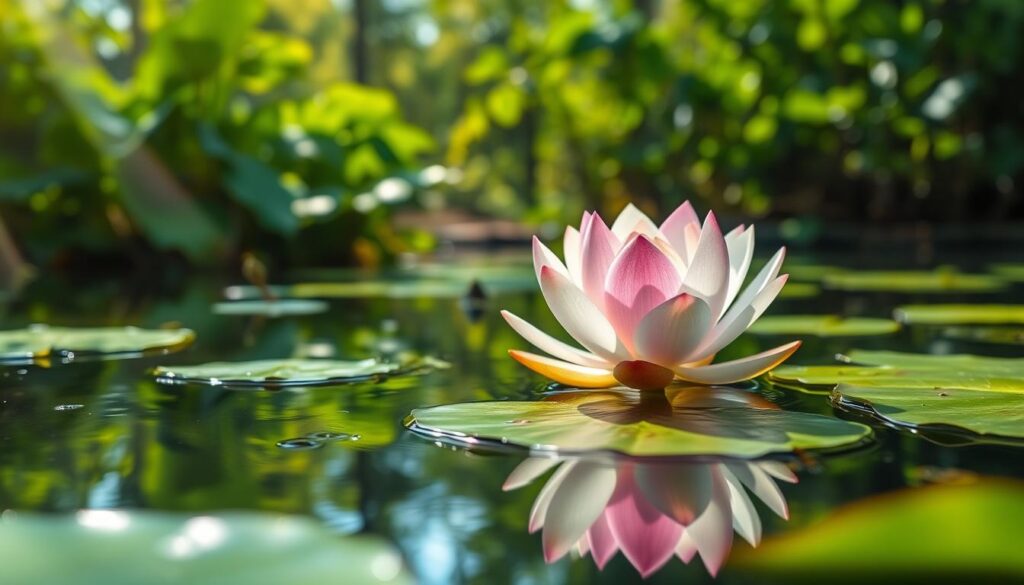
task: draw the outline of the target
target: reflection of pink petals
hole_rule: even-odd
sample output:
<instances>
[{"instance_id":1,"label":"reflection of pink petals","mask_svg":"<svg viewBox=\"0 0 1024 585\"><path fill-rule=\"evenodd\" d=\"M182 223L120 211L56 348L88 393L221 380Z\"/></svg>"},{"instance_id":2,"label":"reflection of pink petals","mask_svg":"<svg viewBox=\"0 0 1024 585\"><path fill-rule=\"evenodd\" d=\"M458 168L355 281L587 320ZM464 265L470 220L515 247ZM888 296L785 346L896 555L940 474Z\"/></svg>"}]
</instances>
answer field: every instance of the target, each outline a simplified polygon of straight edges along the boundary
<instances>
[{"instance_id":1,"label":"reflection of pink petals","mask_svg":"<svg viewBox=\"0 0 1024 585\"><path fill-rule=\"evenodd\" d=\"M675 372L678 379L704 384L726 383L752 378L777 365L777 360L743 361L726 364L711 364L716 354L745 331L765 311L785 284L785 275L778 277L785 249L775 255L745 289L741 289L749 270L754 247L754 227L739 226L724 236L713 213L709 213L702 226L690 203L683 203L659 226L630 203L609 227L597 213L584 213L580 228L566 227L563 240L564 262L535 237L533 247L534 265L546 302L560 324L584 349L578 349L547 335L519 318L506 316L513 328L531 343L555 357L582 366L614 369L622 361L643 361ZM610 387L617 382L611 377L587 387Z\"/></svg>"},{"instance_id":2,"label":"reflection of pink petals","mask_svg":"<svg viewBox=\"0 0 1024 585\"><path fill-rule=\"evenodd\" d=\"M712 576L721 568L731 549L734 529L755 546L761 536L761 522L747 488L776 512L785 511L785 502L772 478L795 479L790 469L777 462L748 462L692 463L597 461L571 459L561 463L536 498L529 524L531 532L543 527L543 546L545 561L554 562L575 547L581 557L589 554L602 570L619 549L644 578L652 574L675 556L687 564L698 553ZM527 459L511 473L505 485L514 490L553 467L552 459Z\"/></svg>"}]
</instances>

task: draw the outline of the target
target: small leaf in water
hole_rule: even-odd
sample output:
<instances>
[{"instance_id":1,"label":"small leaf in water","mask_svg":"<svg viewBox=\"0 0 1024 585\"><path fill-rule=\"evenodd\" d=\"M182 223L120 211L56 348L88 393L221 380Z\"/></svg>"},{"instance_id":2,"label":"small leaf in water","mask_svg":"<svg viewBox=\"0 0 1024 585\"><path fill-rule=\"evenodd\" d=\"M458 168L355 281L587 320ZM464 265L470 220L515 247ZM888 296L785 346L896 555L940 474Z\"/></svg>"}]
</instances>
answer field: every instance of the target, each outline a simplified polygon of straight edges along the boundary
<instances>
[{"instance_id":1,"label":"small leaf in water","mask_svg":"<svg viewBox=\"0 0 1024 585\"><path fill-rule=\"evenodd\" d=\"M213 313L221 315L233 315L277 317L320 314L327 311L329 306L326 302L313 299L280 299L267 301L261 300L247 300L220 302L213 305Z\"/></svg>"},{"instance_id":2,"label":"small leaf in water","mask_svg":"<svg viewBox=\"0 0 1024 585\"><path fill-rule=\"evenodd\" d=\"M1024 328L1020 327L949 327L942 330L942 336L946 338L974 342L1002 345L1024 345Z\"/></svg>"},{"instance_id":3,"label":"small leaf in water","mask_svg":"<svg viewBox=\"0 0 1024 585\"><path fill-rule=\"evenodd\" d=\"M358 361L346 361L322 359L299 359L265 360L246 362L216 362L194 366L157 367L154 372L158 382L167 383L195 383L213 385L244 386L295 386L330 385L361 381L376 380L381 378L417 374L447 367L447 363L431 357L408 354L393 362L379 360L374 358Z\"/></svg>"},{"instance_id":4,"label":"small leaf in water","mask_svg":"<svg viewBox=\"0 0 1024 585\"><path fill-rule=\"evenodd\" d=\"M827 275L822 279L826 288L842 290L891 292L899 292L915 294L957 292L988 292L1001 290L1007 287L1006 281L996 276L979 274L964 274L952 269L940 269L933 271L878 271L846 272Z\"/></svg>"},{"instance_id":5,"label":"small leaf in water","mask_svg":"<svg viewBox=\"0 0 1024 585\"><path fill-rule=\"evenodd\" d=\"M414 410L405 422L411 429L431 440L442 437L452 443L486 447L486 442L506 442L538 452L579 455L584 453L611 452L634 456L716 456L749 458L797 450L838 448L864 441L871 433L869 428L860 424L803 412L785 411L757 394L727 387L671 387L658 397L632 391L586 391L558 393L538 402L505 401L462 403Z\"/></svg>"},{"instance_id":6,"label":"small leaf in water","mask_svg":"<svg viewBox=\"0 0 1024 585\"><path fill-rule=\"evenodd\" d=\"M748 330L752 333L767 335L812 335L823 337L884 335L896 332L900 327L899 323L888 319L854 317L846 318L834 315L772 315L762 317Z\"/></svg>"},{"instance_id":7,"label":"small leaf in water","mask_svg":"<svg viewBox=\"0 0 1024 585\"><path fill-rule=\"evenodd\" d=\"M142 329L134 327L72 328L33 325L25 329L0 331L0 363L30 363L34 361L44 361L55 356L66 362L78 358L96 356L135 357L151 353L166 353L183 349L191 344L195 338L194 332L188 329Z\"/></svg>"},{"instance_id":8,"label":"small leaf in water","mask_svg":"<svg viewBox=\"0 0 1024 585\"><path fill-rule=\"evenodd\" d=\"M956 325L979 324L995 325L1012 324L1024 324L1024 305L976 304L935 304L931 305L908 305L899 307L894 311L895 318L901 322L916 325Z\"/></svg>"}]
</instances>

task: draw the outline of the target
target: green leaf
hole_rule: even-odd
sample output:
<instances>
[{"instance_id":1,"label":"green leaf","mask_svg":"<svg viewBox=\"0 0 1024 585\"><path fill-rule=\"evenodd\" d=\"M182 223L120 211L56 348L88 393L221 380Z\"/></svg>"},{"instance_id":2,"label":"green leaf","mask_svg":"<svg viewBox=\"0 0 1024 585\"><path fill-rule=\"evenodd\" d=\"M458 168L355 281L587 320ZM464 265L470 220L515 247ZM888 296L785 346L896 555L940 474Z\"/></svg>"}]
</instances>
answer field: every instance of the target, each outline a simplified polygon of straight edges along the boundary
<instances>
[{"instance_id":1,"label":"green leaf","mask_svg":"<svg viewBox=\"0 0 1024 585\"><path fill-rule=\"evenodd\" d=\"M315 585L337 581L340 574L347 583L413 583L397 550L380 538L368 536L337 536L312 519L271 513L237 512L197 516L178 513L110 510L84 510L64 516L20 512L10 520L5 518L0 535L0 561L4 568L4 579L11 583L41 583L127 585L158 582L202 583L209 585L225 585L229 583Z\"/></svg>"},{"instance_id":2,"label":"green leaf","mask_svg":"<svg viewBox=\"0 0 1024 585\"><path fill-rule=\"evenodd\" d=\"M1015 282L1024 282L1024 264L1003 263L990 266L991 271L1002 278Z\"/></svg>"},{"instance_id":3,"label":"green leaf","mask_svg":"<svg viewBox=\"0 0 1024 585\"><path fill-rule=\"evenodd\" d=\"M855 350L841 359L859 365L821 366L782 366L767 374L771 380L782 385L802 387L811 390L833 389L833 399L844 405L866 411L895 425L918 427L933 427L937 430L950 429L1024 439L1024 359L957 355L935 355Z\"/></svg>"},{"instance_id":4,"label":"green leaf","mask_svg":"<svg viewBox=\"0 0 1024 585\"><path fill-rule=\"evenodd\" d=\"M1018 582L1024 579L1024 557L1019 550L1019 531L1024 519L1024 484L1014 481L986 479L975 483L941 485L907 490L863 500L836 510L819 522L800 531L791 531L767 539L756 549L737 550L730 567L743 571L756 571L759 578L786 583L868 583L892 581L919 582L909 576L920 576L922 582Z\"/></svg>"},{"instance_id":5,"label":"green leaf","mask_svg":"<svg viewBox=\"0 0 1024 585\"><path fill-rule=\"evenodd\" d=\"M190 345L195 339L195 333L188 329L141 329L132 327L78 328L51 327L46 325L34 325L25 329L0 331L0 362L30 363L47 361L55 355L63 361L68 361L84 355L116 355L128 357L149 353L178 351Z\"/></svg>"},{"instance_id":6,"label":"green leaf","mask_svg":"<svg viewBox=\"0 0 1024 585\"><path fill-rule=\"evenodd\" d=\"M320 314L327 311L329 307L327 303L318 300L300 299L278 299L269 301L257 300L244 300L216 303L213 307L213 313L221 315L257 315L271 317Z\"/></svg>"},{"instance_id":7,"label":"green leaf","mask_svg":"<svg viewBox=\"0 0 1024 585\"><path fill-rule=\"evenodd\" d=\"M748 330L752 333L770 335L815 335L820 337L885 335L898 331L901 326L897 322L887 319L853 317L845 318L835 315L775 315L761 318Z\"/></svg>"},{"instance_id":8,"label":"green leaf","mask_svg":"<svg viewBox=\"0 0 1024 585\"><path fill-rule=\"evenodd\" d=\"M1024 324L1024 305L998 305L988 304L980 305L958 304L937 304L935 305L909 305L898 307L894 313L896 319L904 323L926 325L948 325L981 324L997 325L1004 324Z\"/></svg>"},{"instance_id":9,"label":"green leaf","mask_svg":"<svg viewBox=\"0 0 1024 585\"><path fill-rule=\"evenodd\" d=\"M1024 345L1024 328L1016 327L951 327L942 330L942 336L951 339L1005 345Z\"/></svg>"},{"instance_id":10,"label":"green leaf","mask_svg":"<svg viewBox=\"0 0 1024 585\"><path fill-rule=\"evenodd\" d=\"M492 119L498 124L505 127L514 126L520 122L525 104L525 95L522 90L509 83L502 83L490 90L487 95L485 103Z\"/></svg>"},{"instance_id":11,"label":"green leaf","mask_svg":"<svg viewBox=\"0 0 1024 585\"><path fill-rule=\"evenodd\" d=\"M825 275L823 281L826 288L845 290L919 293L974 292L989 292L1004 289L1007 283L996 276L960 273L953 270L941 269L932 272L922 271L873 271L847 272Z\"/></svg>"},{"instance_id":12,"label":"green leaf","mask_svg":"<svg viewBox=\"0 0 1024 585\"><path fill-rule=\"evenodd\" d=\"M467 437L479 440L516 445L537 452L568 454L610 452L634 456L715 456L753 458L775 453L789 453L798 449L831 449L858 443L870 435L870 429L864 425L808 413L780 410L776 405L753 393L731 388L670 387L665 394L606 391L584 391L553 394L540 401L523 402L513 401L463 403L414 410L405 422L411 429L435 440L440 436L456 442L465 442Z\"/></svg>"},{"instance_id":13,"label":"green leaf","mask_svg":"<svg viewBox=\"0 0 1024 585\"><path fill-rule=\"evenodd\" d=\"M821 288L815 284L798 282L788 282L780 292L778 299L795 299L814 298L821 294Z\"/></svg>"},{"instance_id":14,"label":"green leaf","mask_svg":"<svg viewBox=\"0 0 1024 585\"><path fill-rule=\"evenodd\" d=\"M351 382L379 380L395 376L416 374L447 367L445 362L425 356L404 355L395 361L384 361L374 358L357 361L347 361L320 359L287 359L238 362L216 362L193 366L160 366L153 370L158 382L171 384L180 383L193 383L215 385L264 387L269 386L294 386L333 385Z\"/></svg>"}]
</instances>

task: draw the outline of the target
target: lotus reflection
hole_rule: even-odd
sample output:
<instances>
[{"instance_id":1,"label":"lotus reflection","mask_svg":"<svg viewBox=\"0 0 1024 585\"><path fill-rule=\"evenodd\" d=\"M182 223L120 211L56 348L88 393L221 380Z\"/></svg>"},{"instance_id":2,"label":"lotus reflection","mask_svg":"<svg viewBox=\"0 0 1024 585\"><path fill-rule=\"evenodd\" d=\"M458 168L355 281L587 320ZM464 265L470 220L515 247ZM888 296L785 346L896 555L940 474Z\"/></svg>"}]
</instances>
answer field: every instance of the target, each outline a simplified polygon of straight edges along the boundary
<instances>
[{"instance_id":1,"label":"lotus reflection","mask_svg":"<svg viewBox=\"0 0 1024 585\"><path fill-rule=\"evenodd\" d=\"M502 489L510 490L529 484L550 469L555 469L535 500L529 519L529 532L541 531L545 561L552 563L574 550L581 556L590 556L601 570L620 551L644 578L651 575L675 556L687 564L698 554L709 572L715 576L731 550L734 531L754 547L760 542L761 522L750 495L754 495L780 517L789 518L786 501L776 482L797 482L796 475L784 464L777 461L752 462L722 459L710 462L670 462L650 458L616 459L548 458L531 457L525 460L510 474Z\"/></svg>"}]
</instances>

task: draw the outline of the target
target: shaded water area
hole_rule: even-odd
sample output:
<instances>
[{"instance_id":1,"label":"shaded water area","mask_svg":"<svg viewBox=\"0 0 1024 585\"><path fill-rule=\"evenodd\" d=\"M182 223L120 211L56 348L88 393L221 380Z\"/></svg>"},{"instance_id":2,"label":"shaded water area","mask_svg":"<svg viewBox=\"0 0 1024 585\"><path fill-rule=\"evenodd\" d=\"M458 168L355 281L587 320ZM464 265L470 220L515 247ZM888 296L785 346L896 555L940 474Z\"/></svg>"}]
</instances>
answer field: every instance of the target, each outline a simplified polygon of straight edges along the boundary
<instances>
[{"instance_id":1,"label":"shaded water area","mask_svg":"<svg viewBox=\"0 0 1024 585\"><path fill-rule=\"evenodd\" d=\"M224 299L225 280L196 278L142 294L117 281L75 283L44 277L7 305L3 317L4 330L42 322L63 325L187 326L197 333L195 345L179 353L124 360L74 360L71 364L5 366L0 389L0 508L6 521L33 511L68 514L84 509L152 510L205 516L230 510L286 513L312 518L328 539L373 534L394 545L415 581L423 583L620 583L640 579L636 570L621 552L600 572L591 559L569 558L546 565L540 535L527 532L531 507L546 481L543 477L506 492L501 486L527 453L509 445L469 448L409 432L402 423L413 408L486 399L538 400L552 392L545 382L508 357L507 349L529 347L504 323L497 310L507 308L550 333L561 331L536 289L527 258L508 261L471 260L421 273L419 286L403 275L401 292L330 300L326 314L269 317L215 314L211 307ZM766 540L824 522L836 508L880 494L937 483L955 484L975 475L1024 478L1024 464L1015 445L972 440L958 433L915 433L886 426L862 413L833 409L828 396L775 386L763 379L737 389L779 407L870 424L875 434L868 442L831 453L800 453L778 459L798 475L798 483L777 482L790 511L788 522L772 512L764 500L751 496ZM321 387L253 388L157 383L150 371L156 366L295 357L354 359L396 354L405 349L447 360L449 368L416 375ZM862 337L744 334L721 357L748 355L799 336L806 341L791 364L832 364L834 355L854 348L1018 356L1020 346L985 343L948 336L945 328L910 326L893 334ZM935 294L825 290L778 300L767 314L830 313L888 318L896 305L914 301L1011 301L1020 295L1020 284L1001 291ZM750 549L737 534L719 575L713 579L701 562L673 559L647 579L653 583L714 583L792 582L736 561ZM352 582L352 557L316 554L336 583ZM325 272L287 275L295 281L367 280L368 275ZM897 539L913 538L912 529L903 534L879 534L874 540L880 554ZM261 560L302 565L311 547L292 550L287 558ZM485 294L465 296L470 287L449 285L453 273L459 283L477 278ZM821 264L824 260L805 256L787 262L786 267ZM241 555L226 575L258 560ZM882 254L877 264L900 262Z\"/></svg>"}]
</instances>

